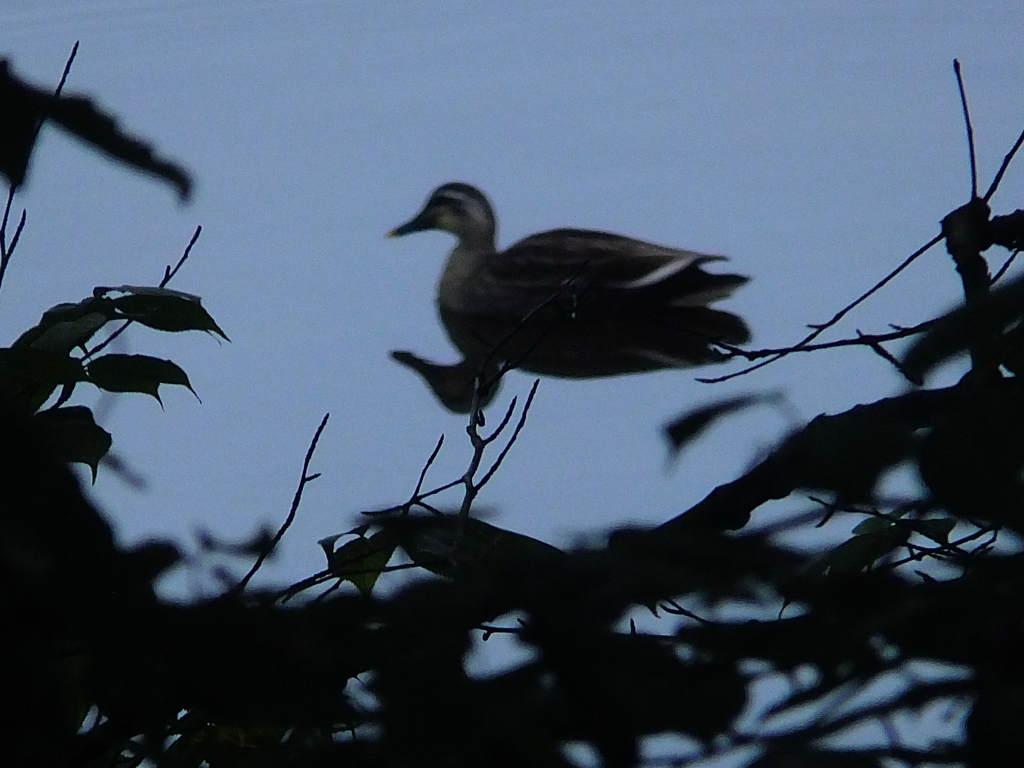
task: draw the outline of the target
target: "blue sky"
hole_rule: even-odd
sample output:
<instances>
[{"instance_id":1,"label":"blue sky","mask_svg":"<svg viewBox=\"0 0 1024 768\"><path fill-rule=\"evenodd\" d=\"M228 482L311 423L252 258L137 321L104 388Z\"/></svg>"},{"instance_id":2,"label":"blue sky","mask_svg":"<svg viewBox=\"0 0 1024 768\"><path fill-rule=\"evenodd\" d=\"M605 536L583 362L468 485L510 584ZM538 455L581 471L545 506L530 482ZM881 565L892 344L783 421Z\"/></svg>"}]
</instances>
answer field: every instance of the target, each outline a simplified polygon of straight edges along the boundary
<instances>
[{"instance_id":1,"label":"blue sky","mask_svg":"<svg viewBox=\"0 0 1024 768\"><path fill-rule=\"evenodd\" d=\"M469 454L462 418L439 409L420 380L388 359L389 349L406 349L445 363L457 358L436 318L433 290L451 239L439 232L386 241L383 233L412 216L432 188L450 179L475 183L494 200L501 243L562 225L597 228L731 257L728 267L754 279L723 306L747 317L758 347L790 344L866 288L937 231L939 218L968 199L965 140L951 62L959 56L967 79L985 185L1024 123L1020 3L884 2L639 3L117 2L37 3L8 0L0 10L1 47L19 73L39 83L55 83L74 40L82 41L67 91L87 92L196 173L195 202L178 206L171 189L116 167L51 128L44 132L20 206L28 209L28 226L0 298L0 330L11 339L54 303L84 298L95 285L156 283L200 223L205 232L173 287L199 294L233 342L134 330L121 349L172 358L188 371L203 404L184 390L165 393L165 410L141 394L97 401L118 453L148 482L142 492L103 470L93 492L128 542L167 534L187 543L198 526L232 538L284 519L308 440L324 411L332 414L297 523L263 577L276 582L298 579L322 566L316 539L354 526L359 510L403 501L440 433L448 439L430 477L440 484L462 472ZM491 522L559 544L572 544L621 523L664 521L752 464L793 422L790 414L764 407L733 418L670 465L660 426L683 409L737 392L782 391L803 419L902 390L900 377L867 350L793 357L749 376L711 387L693 380L707 369L582 382L544 379L519 444L478 502L497 511ZM917 322L955 302L960 284L944 252L935 249L839 327L832 337ZM1024 169L1010 171L993 206L999 213L1021 205ZM529 375L511 374L495 407L529 388ZM203 582L198 572L172 579L168 588L187 595Z\"/></svg>"}]
</instances>

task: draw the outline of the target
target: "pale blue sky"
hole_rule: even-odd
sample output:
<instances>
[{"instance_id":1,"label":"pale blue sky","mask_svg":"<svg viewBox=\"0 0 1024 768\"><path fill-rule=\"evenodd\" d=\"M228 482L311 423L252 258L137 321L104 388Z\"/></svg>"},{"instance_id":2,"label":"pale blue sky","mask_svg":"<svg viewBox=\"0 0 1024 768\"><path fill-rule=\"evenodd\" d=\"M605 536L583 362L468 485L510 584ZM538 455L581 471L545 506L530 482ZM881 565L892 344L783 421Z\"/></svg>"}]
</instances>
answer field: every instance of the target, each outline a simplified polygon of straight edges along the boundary
<instances>
[{"instance_id":1,"label":"pale blue sky","mask_svg":"<svg viewBox=\"0 0 1024 768\"><path fill-rule=\"evenodd\" d=\"M234 343L137 330L126 336L129 350L173 358L189 372L203 405L184 390L165 393L165 412L147 396L121 396L99 409L119 451L149 483L141 494L103 470L94 492L127 542L164 534L188 541L198 525L232 537L284 519L307 443L324 410L333 414L313 467L324 476L309 488L297 522L265 577L293 580L322 567L318 538L352 527L358 510L403 501L439 434L448 440L430 478L441 483L461 472L468 456L462 418L437 408L422 382L387 358L395 347L448 363L457 359L434 315L434 285L451 240L438 232L387 241L383 233L410 217L437 184L456 179L480 185L497 206L501 244L555 226L593 227L732 257L728 268L755 278L723 306L747 316L759 347L789 344L871 284L932 235L944 213L966 201L968 181L962 124L950 61L961 58L970 90L984 184L1024 123L1021 3L886 2L692 3L104 2L40 3L9 0L0 9L0 40L18 73L40 83L55 83L73 41L82 40L67 91L93 94L131 128L195 171L195 202L179 207L170 189L107 162L52 129L45 132L19 205L28 208L28 226L0 298L0 330L11 339L54 303L83 298L96 285L156 283L200 223L205 232L173 287L199 294ZM795 358L714 388L693 381L704 369L587 382L543 380L522 440L479 502L500 512L492 522L562 545L633 520L656 523L681 511L766 451L791 423L776 410L755 410L724 423L667 470L661 424L687 407L744 391L781 390L805 419L899 391L903 382L867 350ZM918 321L955 301L959 284L944 252L936 249L838 329L844 335ZM1004 213L1021 204L1024 168L1010 171L994 207ZM513 374L494 407L528 390L530 376Z\"/></svg>"}]
</instances>

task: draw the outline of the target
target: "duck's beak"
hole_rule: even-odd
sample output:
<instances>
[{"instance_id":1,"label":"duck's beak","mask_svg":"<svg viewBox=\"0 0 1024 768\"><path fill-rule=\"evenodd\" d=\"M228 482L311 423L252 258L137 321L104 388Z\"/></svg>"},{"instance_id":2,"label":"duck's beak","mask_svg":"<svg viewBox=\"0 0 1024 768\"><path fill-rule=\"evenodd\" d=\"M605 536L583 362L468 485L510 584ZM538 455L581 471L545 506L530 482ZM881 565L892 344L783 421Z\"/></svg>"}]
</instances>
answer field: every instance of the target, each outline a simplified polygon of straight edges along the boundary
<instances>
[{"instance_id":1,"label":"duck's beak","mask_svg":"<svg viewBox=\"0 0 1024 768\"><path fill-rule=\"evenodd\" d=\"M409 221L387 233L387 237L399 237L411 233L430 229L435 226L434 218L428 209L424 209L415 217Z\"/></svg>"}]
</instances>

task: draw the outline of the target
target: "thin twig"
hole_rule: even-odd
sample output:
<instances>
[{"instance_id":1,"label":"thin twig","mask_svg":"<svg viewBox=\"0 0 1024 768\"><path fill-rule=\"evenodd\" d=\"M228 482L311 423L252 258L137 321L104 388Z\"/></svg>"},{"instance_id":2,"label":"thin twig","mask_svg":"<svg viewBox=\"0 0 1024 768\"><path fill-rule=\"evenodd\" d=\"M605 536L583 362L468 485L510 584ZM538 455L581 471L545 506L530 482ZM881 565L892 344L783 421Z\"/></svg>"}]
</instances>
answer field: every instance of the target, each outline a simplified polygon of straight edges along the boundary
<instances>
[{"instance_id":1,"label":"thin twig","mask_svg":"<svg viewBox=\"0 0 1024 768\"><path fill-rule=\"evenodd\" d=\"M813 331L796 344L760 362L736 372L714 378L697 378L697 381L704 383L718 383L747 374L772 363L793 352L800 351L823 332L838 323L844 316L879 290L897 276L919 257L943 239L940 233L919 248L906 258L894 269L865 292L844 307L825 323L812 325Z\"/></svg>"},{"instance_id":2,"label":"thin twig","mask_svg":"<svg viewBox=\"0 0 1024 768\"><path fill-rule=\"evenodd\" d=\"M884 567L888 569L893 569L911 562L917 562L923 560L927 557L940 557L944 555L966 557L965 553L956 552L965 545L991 533L994 541L998 536L998 528L994 526L982 526L975 531L947 544L934 547L918 547L918 552L903 558L886 563Z\"/></svg>"},{"instance_id":3,"label":"thin twig","mask_svg":"<svg viewBox=\"0 0 1024 768\"><path fill-rule=\"evenodd\" d=\"M508 424L514 412L518 401L517 397L513 397L510 402L502 419L490 435L482 438L482 440L485 445L490 443L497 439Z\"/></svg>"},{"instance_id":4,"label":"thin twig","mask_svg":"<svg viewBox=\"0 0 1024 768\"><path fill-rule=\"evenodd\" d=\"M26 212L23 208L19 221L12 238L9 247L4 242L9 208L13 199L14 191L13 185L9 191L7 206L5 209L3 223L0 227L0 286L1 288L10 261L16 248L22 232L26 223Z\"/></svg>"},{"instance_id":5,"label":"thin twig","mask_svg":"<svg viewBox=\"0 0 1024 768\"><path fill-rule=\"evenodd\" d=\"M1009 269L1016 258L1019 254L1021 250L1013 250L1010 255L992 277L989 284L995 284Z\"/></svg>"},{"instance_id":6,"label":"thin twig","mask_svg":"<svg viewBox=\"0 0 1024 768\"><path fill-rule=\"evenodd\" d=\"M0 221L0 253L6 255L7 251L6 242L6 230L9 219L9 216L15 192L15 188L12 184L9 188L7 199L2 217L2 221Z\"/></svg>"},{"instance_id":7,"label":"thin twig","mask_svg":"<svg viewBox=\"0 0 1024 768\"><path fill-rule=\"evenodd\" d=\"M977 198L977 179L976 156L973 131L960 64L958 59L954 59L953 63L964 120L968 145L971 183L971 189L970 200Z\"/></svg>"},{"instance_id":8,"label":"thin twig","mask_svg":"<svg viewBox=\"0 0 1024 768\"><path fill-rule=\"evenodd\" d=\"M177 273L189 257L192 249L200 236L202 231L202 226L197 224L197 227L181 256L173 268L166 266L164 277L159 284L160 288L164 288Z\"/></svg>"},{"instance_id":9,"label":"thin twig","mask_svg":"<svg viewBox=\"0 0 1024 768\"><path fill-rule=\"evenodd\" d=\"M414 498L419 496L424 480L429 469L439 454L444 442L444 434L441 434L435 446L423 467L420 473L413 495Z\"/></svg>"},{"instance_id":10,"label":"thin twig","mask_svg":"<svg viewBox=\"0 0 1024 768\"><path fill-rule=\"evenodd\" d=\"M1002 178L1017 152L1024 143L1024 130L1022 130L1010 150L1005 156L989 188L983 198L986 203L992 198L1001 182Z\"/></svg>"},{"instance_id":11,"label":"thin twig","mask_svg":"<svg viewBox=\"0 0 1024 768\"><path fill-rule=\"evenodd\" d=\"M76 41L73 46L65 65L59 82L55 90L39 118L35 128L32 140L28 146L33 146L43 125L48 118L50 110L60 97L61 93L69 75L73 63L76 57L78 50L80 41Z\"/></svg>"},{"instance_id":12,"label":"thin twig","mask_svg":"<svg viewBox=\"0 0 1024 768\"><path fill-rule=\"evenodd\" d=\"M484 486L495 473L516 441L525 424L533 400L539 386L540 380L536 378L532 385L527 398L521 411L519 420L510 438L491 467L480 480L476 487L478 489Z\"/></svg>"},{"instance_id":13,"label":"thin twig","mask_svg":"<svg viewBox=\"0 0 1024 768\"><path fill-rule=\"evenodd\" d=\"M922 382L911 375L908 372L899 360L886 349L880 342L873 340L866 341L868 347L884 360L889 363L910 383L920 386Z\"/></svg>"},{"instance_id":14,"label":"thin twig","mask_svg":"<svg viewBox=\"0 0 1024 768\"><path fill-rule=\"evenodd\" d=\"M303 464L300 479L296 489L288 515L265 549L261 552L248 572L229 592L226 596L233 597L239 596L243 592L250 581L276 547L294 521L299 507L304 489L307 484L319 477L320 473L308 474L309 467L321 435L327 424L330 414L325 413L308 447Z\"/></svg>"},{"instance_id":15,"label":"thin twig","mask_svg":"<svg viewBox=\"0 0 1024 768\"><path fill-rule=\"evenodd\" d=\"M724 350L732 356L741 357L752 361L775 355L783 355L795 352L812 352L851 346L870 346L874 344L897 340L924 332L938 322L939 318L935 318L913 326L903 327L896 327L893 331L879 334L860 334L855 337L814 344L807 344L796 347L772 348L753 350L748 350L719 341L712 342L718 347Z\"/></svg>"}]
</instances>

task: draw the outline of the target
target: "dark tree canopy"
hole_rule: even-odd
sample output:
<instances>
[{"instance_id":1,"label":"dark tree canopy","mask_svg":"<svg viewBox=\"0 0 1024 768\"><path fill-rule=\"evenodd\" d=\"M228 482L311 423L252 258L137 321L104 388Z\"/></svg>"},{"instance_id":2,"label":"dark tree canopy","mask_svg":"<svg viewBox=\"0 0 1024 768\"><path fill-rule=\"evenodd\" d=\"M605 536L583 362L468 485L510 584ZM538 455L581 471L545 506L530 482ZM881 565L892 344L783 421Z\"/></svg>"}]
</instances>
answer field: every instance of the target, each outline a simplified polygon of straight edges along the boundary
<instances>
[{"instance_id":1,"label":"dark tree canopy","mask_svg":"<svg viewBox=\"0 0 1024 768\"><path fill-rule=\"evenodd\" d=\"M1024 211L993 217L988 205L1020 141L987 191L943 218L941 233L879 284L931 247L943 242L964 285L963 305L911 328L818 343L850 306L791 348L756 350L720 345L724 354L759 364L798 352L867 345L906 377L907 390L799 425L755 467L658 527L612 530L603 545L568 551L478 520L472 504L524 427L534 392L484 413L479 381L467 404L472 459L464 477L435 488L425 482L441 440L407 501L365 517L365 525L321 540L327 562L297 585L256 589L249 581L286 531L299 505L326 417L310 443L291 513L281 528L239 545L205 540L205 548L236 554L242 564L219 597L178 604L156 597L153 580L180 560L174 544L154 543L128 551L116 544L105 515L85 499L67 461L103 471L111 437L73 397L80 386L159 396L160 385L192 386L179 364L149 356L100 353L131 322L168 332L199 331L226 336L195 295L167 288L194 244L156 286L97 287L85 300L55 306L0 352L0 417L2 421L0 587L5 598L2 676L8 701L6 763L13 766L269 766L572 766L579 760L566 745L588 744L606 767L638 765L645 737L672 734L674 766L756 745L744 763L755 766L1002 765L1022 748L1024 610L1016 599L1024 590L1024 384L1024 277L991 276L983 253L1018 249L1024 239ZM187 190L187 173L120 129L87 100L46 94L15 79L4 64L4 172L12 185L0 234L2 279L22 229L9 215L41 120L57 120L118 158ZM465 659L475 641L499 635L534 652L529 660L487 678L469 674ZM766 400L760 395L708 403L671 421L667 434L678 450L714 421ZM821 552L786 548L774 536L838 517L849 518L853 536ZM904 738L897 714L945 707L950 727L923 740ZM896 466L911 466L921 480L914 494L895 500L878 493L880 477ZM959 383L939 389L922 384L933 367L958 356L964 363ZM460 509L436 508L433 497L446 488L462 489ZM764 525L761 509L777 499L790 502L789 513ZM780 695L769 703L753 689L774 678ZM873 739L842 738L863 724L875 726ZM899 354L885 346L906 338L914 341ZM386 596L377 586L395 579Z\"/></svg>"}]
</instances>

